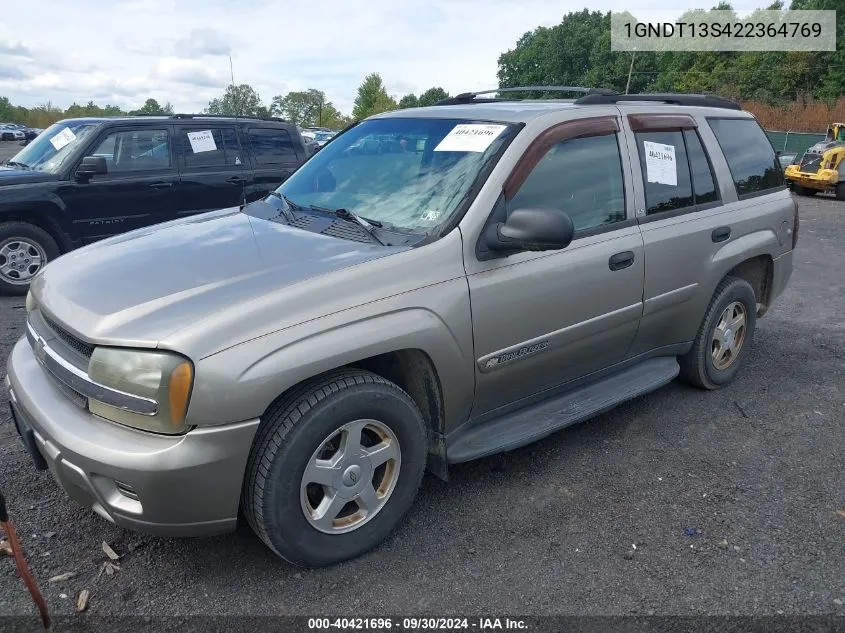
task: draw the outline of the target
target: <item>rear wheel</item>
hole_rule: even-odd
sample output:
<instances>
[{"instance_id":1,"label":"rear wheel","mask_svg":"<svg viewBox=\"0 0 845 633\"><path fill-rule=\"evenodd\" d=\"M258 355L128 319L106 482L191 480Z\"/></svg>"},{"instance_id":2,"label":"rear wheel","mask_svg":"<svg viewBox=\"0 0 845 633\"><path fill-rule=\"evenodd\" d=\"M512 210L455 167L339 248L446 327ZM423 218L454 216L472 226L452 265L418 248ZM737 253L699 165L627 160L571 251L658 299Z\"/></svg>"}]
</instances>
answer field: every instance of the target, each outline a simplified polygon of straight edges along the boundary
<instances>
[{"instance_id":1,"label":"rear wheel","mask_svg":"<svg viewBox=\"0 0 845 633\"><path fill-rule=\"evenodd\" d=\"M415 402L396 385L375 374L358 370L340 370L308 382L272 408L264 421L249 455L243 495L243 511L250 525L267 546L293 564L318 568L353 558L375 547L393 531L412 503L424 473L427 449L425 424Z\"/></svg>"},{"instance_id":2,"label":"rear wheel","mask_svg":"<svg viewBox=\"0 0 845 633\"><path fill-rule=\"evenodd\" d=\"M21 222L5 222L0 225L0 293L18 295L26 294L31 280L46 264L59 256L59 249L55 241L46 231L32 224Z\"/></svg>"},{"instance_id":3,"label":"rear wheel","mask_svg":"<svg viewBox=\"0 0 845 633\"><path fill-rule=\"evenodd\" d=\"M693 385L710 390L717 389L731 382L739 371L748 353L756 324L756 299L753 289L745 280L734 277L726 277L718 286L708 307L690 352L679 359L682 378Z\"/></svg>"},{"instance_id":4,"label":"rear wheel","mask_svg":"<svg viewBox=\"0 0 845 633\"><path fill-rule=\"evenodd\" d=\"M835 189L835 195L836 199L841 201L845 201L845 181L840 181L837 185Z\"/></svg>"}]
</instances>

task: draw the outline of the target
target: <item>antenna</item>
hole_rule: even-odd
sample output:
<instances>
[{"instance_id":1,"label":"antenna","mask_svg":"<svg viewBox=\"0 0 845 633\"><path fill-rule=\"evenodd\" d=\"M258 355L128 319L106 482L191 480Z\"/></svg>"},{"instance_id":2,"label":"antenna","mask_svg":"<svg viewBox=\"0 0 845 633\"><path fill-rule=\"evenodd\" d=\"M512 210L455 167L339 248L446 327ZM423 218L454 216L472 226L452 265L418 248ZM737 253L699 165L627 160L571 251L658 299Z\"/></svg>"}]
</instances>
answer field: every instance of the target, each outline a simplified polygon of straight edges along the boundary
<instances>
[{"instance_id":1,"label":"antenna","mask_svg":"<svg viewBox=\"0 0 845 633\"><path fill-rule=\"evenodd\" d=\"M235 106L236 110L235 114L240 115L242 114L241 110L241 106L238 99L236 89L234 78L232 58L231 54L227 57L229 57L231 82L233 98L235 99Z\"/></svg>"}]
</instances>

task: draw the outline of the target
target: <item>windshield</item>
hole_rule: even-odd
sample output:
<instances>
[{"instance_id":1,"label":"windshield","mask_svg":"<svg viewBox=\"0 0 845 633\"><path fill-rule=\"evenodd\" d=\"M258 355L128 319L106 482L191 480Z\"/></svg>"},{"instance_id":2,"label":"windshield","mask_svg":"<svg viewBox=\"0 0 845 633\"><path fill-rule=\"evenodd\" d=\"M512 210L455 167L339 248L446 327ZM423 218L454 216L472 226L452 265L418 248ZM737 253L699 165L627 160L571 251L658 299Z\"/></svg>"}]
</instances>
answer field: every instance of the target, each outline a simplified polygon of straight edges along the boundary
<instances>
[{"instance_id":1,"label":"windshield","mask_svg":"<svg viewBox=\"0 0 845 633\"><path fill-rule=\"evenodd\" d=\"M43 132L33 141L8 161L15 166L50 173L56 173L67 158L87 135L92 130L96 127L98 123L87 121L64 121L52 125Z\"/></svg>"},{"instance_id":2,"label":"windshield","mask_svg":"<svg viewBox=\"0 0 845 633\"><path fill-rule=\"evenodd\" d=\"M505 124L446 119L387 118L365 121L336 137L281 185L277 191L301 207L315 206L332 209L342 208L369 219L393 225L397 229L423 232L446 221L454 213L482 169L505 141L511 126Z\"/></svg>"}]
</instances>

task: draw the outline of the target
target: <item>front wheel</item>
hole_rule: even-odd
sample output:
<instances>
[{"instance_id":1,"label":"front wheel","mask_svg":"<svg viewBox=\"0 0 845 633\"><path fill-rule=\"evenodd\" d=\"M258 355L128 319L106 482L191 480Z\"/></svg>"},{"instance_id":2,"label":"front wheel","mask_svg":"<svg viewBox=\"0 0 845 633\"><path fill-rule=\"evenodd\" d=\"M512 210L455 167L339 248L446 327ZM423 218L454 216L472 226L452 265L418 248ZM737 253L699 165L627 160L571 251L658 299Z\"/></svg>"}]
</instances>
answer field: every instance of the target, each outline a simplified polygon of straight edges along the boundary
<instances>
[{"instance_id":1,"label":"front wheel","mask_svg":"<svg viewBox=\"0 0 845 633\"><path fill-rule=\"evenodd\" d=\"M44 230L30 223L12 221L0 223L0 292L5 294L20 295L26 294L31 280L46 264L59 256L60 252L55 240Z\"/></svg>"},{"instance_id":2,"label":"front wheel","mask_svg":"<svg viewBox=\"0 0 845 633\"><path fill-rule=\"evenodd\" d=\"M747 356L756 325L756 299L753 289L745 280L734 277L727 277L717 286L690 351L679 359L682 378L693 385L710 390L717 389L729 383L735 378Z\"/></svg>"},{"instance_id":3,"label":"front wheel","mask_svg":"<svg viewBox=\"0 0 845 633\"><path fill-rule=\"evenodd\" d=\"M353 558L375 547L392 532L412 504L424 473L427 449L425 423L414 401L398 386L373 373L352 369L336 371L306 383L271 409L260 428L249 457L243 493L243 511L249 523L266 545L289 562L306 567L321 567Z\"/></svg>"}]
</instances>

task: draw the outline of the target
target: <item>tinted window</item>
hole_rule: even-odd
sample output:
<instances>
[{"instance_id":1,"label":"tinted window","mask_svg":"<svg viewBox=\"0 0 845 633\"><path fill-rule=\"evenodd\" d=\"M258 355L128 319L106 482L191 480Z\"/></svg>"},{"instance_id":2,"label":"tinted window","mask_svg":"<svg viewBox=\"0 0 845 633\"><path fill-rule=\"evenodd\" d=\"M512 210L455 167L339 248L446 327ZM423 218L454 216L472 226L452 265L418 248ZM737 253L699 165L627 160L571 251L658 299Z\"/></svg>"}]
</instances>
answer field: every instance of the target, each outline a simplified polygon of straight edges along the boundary
<instances>
[{"instance_id":1,"label":"tinted window","mask_svg":"<svg viewBox=\"0 0 845 633\"><path fill-rule=\"evenodd\" d=\"M607 135L565 140L552 147L534 168L509 204L510 209L525 207L545 207L564 211L571 217L576 230L589 228L621 221L626 219L622 169L617 135Z\"/></svg>"},{"instance_id":2,"label":"tinted window","mask_svg":"<svg viewBox=\"0 0 845 633\"><path fill-rule=\"evenodd\" d=\"M179 135L181 144L181 149L187 168L230 167L239 167L242 163L239 146L235 132L232 128L193 128L181 130Z\"/></svg>"},{"instance_id":3,"label":"tinted window","mask_svg":"<svg viewBox=\"0 0 845 633\"><path fill-rule=\"evenodd\" d=\"M689 167L682 130L640 133L636 134L637 143L645 191L647 215L685 208L694 204Z\"/></svg>"},{"instance_id":4,"label":"tinted window","mask_svg":"<svg viewBox=\"0 0 845 633\"><path fill-rule=\"evenodd\" d=\"M109 173L118 173L164 169L171 168L171 157L167 130L159 129L146 129L131 131L120 131L109 134L91 154L97 156L103 156L106 160Z\"/></svg>"},{"instance_id":5,"label":"tinted window","mask_svg":"<svg viewBox=\"0 0 845 633\"><path fill-rule=\"evenodd\" d=\"M256 162L260 165L297 163L297 159L290 136L285 130L267 129L249 129L249 139Z\"/></svg>"},{"instance_id":6,"label":"tinted window","mask_svg":"<svg viewBox=\"0 0 845 633\"><path fill-rule=\"evenodd\" d=\"M720 198L716 188L715 181L709 161L697 132L693 130L684 130L684 137L692 176L695 204L703 204L716 201Z\"/></svg>"},{"instance_id":7,"label":"tinted window","mask_svg":"<svg viewBox=\"0 0 845 633\"><path fill-rule=\"evenodd\" d=\"M783 172L770 142L755 119L707 119L726 158L738 195L740 196L783 186Z\"/></svg>"}]
</instances>

